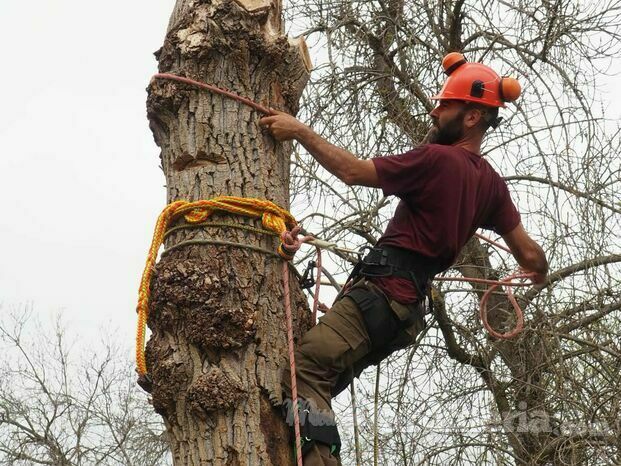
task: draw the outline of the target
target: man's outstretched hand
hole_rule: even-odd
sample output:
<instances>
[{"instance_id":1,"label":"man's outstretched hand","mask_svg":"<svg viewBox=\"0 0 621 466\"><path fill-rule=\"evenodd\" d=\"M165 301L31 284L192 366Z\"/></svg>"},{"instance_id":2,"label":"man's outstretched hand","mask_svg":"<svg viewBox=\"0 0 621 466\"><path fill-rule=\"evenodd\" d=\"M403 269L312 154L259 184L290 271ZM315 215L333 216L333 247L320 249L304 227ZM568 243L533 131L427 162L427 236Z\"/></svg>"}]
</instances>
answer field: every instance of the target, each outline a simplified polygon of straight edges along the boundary
<instances>
[{"instance_id":1,"label":"man's outstretched hand","mask_svg":"<svg viewBox=\"0 0 621 466\"><path fill-rule=\"evenodd\" d=\"M518 268L522 273L529 274L531 275L530 279L534 284L539 285L545 283L547 280L547 274L544 274L528 270L522 267Z\"/></svg>"},{"instance_id":2,"label":"man's outstretched hand","mask_svg":"<svg viewBox=\"0 0 621 466\"><path fill-rule=\"evenodd\" d=\"M285 141L298 138L297 137L301 134L299 133L307 127L294 117L286 113L269 108L274 114L263 117L259 121L259 125L267 129L271 133L273 137L279 141Z\"/></svg>"},{"instance_id":3,"label":"man's outstretched hand","mask_svg":"<svg viewBox=\"0 0 621 466\"><path fill-rule=\"evenodd\" d=\"M534 283L540 285L540 284L544 284L547 280L547 274L535 273L534 273L531 279L533 282Z\"/></svg>"}]
</instances>

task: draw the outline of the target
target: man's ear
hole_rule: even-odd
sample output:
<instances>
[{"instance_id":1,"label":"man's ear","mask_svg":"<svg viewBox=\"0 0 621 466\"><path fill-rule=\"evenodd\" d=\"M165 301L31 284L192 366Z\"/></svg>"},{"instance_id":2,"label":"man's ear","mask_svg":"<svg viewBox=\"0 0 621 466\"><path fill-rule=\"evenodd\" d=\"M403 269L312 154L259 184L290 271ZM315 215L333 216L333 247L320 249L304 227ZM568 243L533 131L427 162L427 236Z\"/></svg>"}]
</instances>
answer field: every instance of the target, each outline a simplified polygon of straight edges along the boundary
<instances>
[{"instance_id":1,"label":"man's ear","mask_svg":"<svg viewBox=\"0 0 621 466\"><path fill-rule=\"evenodd\" d=\"M481 122L483 118L483 113L480 109L476 108L472 108L467 110L464 120L464 124L465 124L467 128L473 128L477 126Z\"/></svg>"}]
</instances>

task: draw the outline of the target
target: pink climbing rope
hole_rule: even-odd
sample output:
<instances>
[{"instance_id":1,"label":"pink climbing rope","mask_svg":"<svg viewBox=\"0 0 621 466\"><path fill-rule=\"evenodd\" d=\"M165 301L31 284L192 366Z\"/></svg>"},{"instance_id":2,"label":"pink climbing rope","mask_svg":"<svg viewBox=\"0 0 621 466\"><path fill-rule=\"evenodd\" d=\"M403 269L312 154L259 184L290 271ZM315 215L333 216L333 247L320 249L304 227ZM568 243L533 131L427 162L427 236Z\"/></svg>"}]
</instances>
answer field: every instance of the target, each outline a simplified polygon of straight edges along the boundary
<instances>
[{"instance_id":1,"label":"pink climbing rope","mask_svg":"<svg viewBox=\"0 0 621 466\"><path fill-rule=\"evenodd\" d=\"M484 327L488 332L492 336L499 339L510 339L516 336L523 330L524 324L524 319L523 312L516 299L513 293L513 287L518 286L530 286L532 283L516 282L513 280L530 279L535 275L532 273L516 273L499 281L503 285L497 284L492 285L483 295L480 302L480 318ZM493 291L499 286L503 286L508 298L512 305L516 315L517 322L513 330L504 333L500 333L494 330L488 322L487 315L487 302Z\"/></svg>"},{"instance_id":2,"label":"pink climbing rope","mask_svg":"<svg viewBox=\"0 0 621 466\"><path fill-rule=\"evenodd\" d=\"M485 236L475 232L474 236L487 242L507 252L511 253L511 250L507 247L502 244L491 239Z\"/></svg>"},{"instance_id":3,"label":"pink climbing rope","mask_svg":"<svg viewBox=\"0 0 621 466\"><path fill-rule=\"evenodd\" d=\"M167 73L158 73L153 76L154 78L174 81L195 86L196 87L216 93L237 101L252 108L265 115L271 115L274 113L268 108L260 104L259 104L248 98L240 96L228 90L217 87L217 86L197 81L189 78Z\"/></svg>"},{"instance_id":4,"label":"pink climbing rope","mask_svg":"<svg viewBox=\"0 0 621 466\"><path fill-rule=\"evenodd\" d=\"M322 272L322 268L321 249L316 245L316 262L317 272L313 303L312 314L312 325L315 325L317 316L317 311L319 303L319 296L321 281Z\"/></svg>"},{"instance_id":5,"label":"pink climbing rope","mask_svg":"<svg viewBox=\"0 0 621 466\"><path fill-rule=\"evenodd\" d=\"M299 420L295 356L294 354L295 350L293 334L293 322L291 308L290 298L289 275L288 264L285 260L283 263L282 273L284 292L286 321L291 382L291 406L293 411L297 466L303 466L302 457L300 427ZM300 248L302 244L313 238L312 236L305 236L298 238L300 227L296 226L293 230L284 232L281 236L282 245L281 246L287 254L293 257ZM318 257L317 266L318 269L313 308L313 326L315 323L315 319L319 293L321 272L321 259L319 248L317 248Z\"/></svg>"},{"instance_id":6,"label":"pink climbing rope","mask_svg":"<svg viewBox=\"0 0 621 466\"><path fill-rule=\"evenodd\" d=\"M532 279L536 273L528 273L518 272L498 281L472 278L465 280L471 283L481 283L491 285L481 298L479 309L479 316L484 327L491 336L500 339L510 339L518 335L523 330L524 324L524 318L523 311L519 305L513 294L513 287L523 287L532 285ZM516 318L516 325L513 330L503 333L495 331L488 322L487 313L487 303L491 295L499 286L503 287L508 298L515 312ZM489 243L498 248L510 253L512 252L508 247L481 234L475 232L474 236ZM463 281L456 278L451 279L447 278L443 281ZM522 281L525 279L531 279L530 283ZM443 280L442 276L436 280Z\"/></svg>"},{"instance_id":7,"label":"pink climbing rope","mask_svg":"<svg viewBox=\"0 0 621 466\"><path fill-rule=\"evenodd\" d=\"M532 273L515 273L501 280L496 280L473 278L447 277L436 277L434 281L455 282L464 282L490 285L483 295L480 301L479 312L480 318L484 327L488 332L492 336L499 339L510 339L518 335L523 329L524 321L523 312L513 294L512 287L520 287L531 286L531 283L516 280L530 279L535 275ZM517 323L514 329L504 333L500 333L494 330L488 322L487 313L487 303L494 290L500 286L503 287L515 311Z\"/></svg>"},{"instance_id":8,"label":"pink climbing rope","mask_svg":"<svg viewBox=\"0 0 621 466\"><path fill-rule=\"evenodd\" d=\"M295 350L294 343L290 295L288 262L283 261L282 270L282 275L284 291L285 309L285 313L287 325L287 334L291 381L291 410L293 411L295 436L296 456L297 466L303 466L302 459L300 427L299 418L296 373L294 350Z\"/></svg>"},{"instance_id":9,"label":"pink climbing rope","mask_svg":"<svg viewBox=\"0 0 621 466\"><path fill-rule=\"evenodd\" d=\"M296 452L296 460L298 466L303 466L302 459L300 427L299 420L295 355L291 306L290 299L289 274L288 262L283 262L282 274L283 282L287 331L288 349L290 366L292 407L294 419L294 425ZM295 227L291 232L284 232L281 236L282 246L286 253L292 257L300 248L302 244L312 239L312 236L304 236L298 239L299 227ZM319 301L319 297L321 276L321 252L319 247L316 247L317 261L317 272L312 314L312 325L315 325L317 309Z\"/></svg>"}]
</instances>

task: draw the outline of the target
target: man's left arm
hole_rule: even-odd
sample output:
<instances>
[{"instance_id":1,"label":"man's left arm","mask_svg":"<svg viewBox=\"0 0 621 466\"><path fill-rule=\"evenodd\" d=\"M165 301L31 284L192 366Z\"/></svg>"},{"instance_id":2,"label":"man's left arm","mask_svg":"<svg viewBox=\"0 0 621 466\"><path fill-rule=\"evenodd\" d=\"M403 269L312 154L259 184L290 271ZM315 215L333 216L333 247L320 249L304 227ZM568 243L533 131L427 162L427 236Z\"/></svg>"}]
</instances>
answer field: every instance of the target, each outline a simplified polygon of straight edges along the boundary
<instances>
[{"instance_id":1,"label":"man's left arm","mask_svg":"<svg viewBox=\"0 0 621 466\"><path fill-rule=\"evenodd\" d=\"M527 271L535 273L533 280L535 283L540 284L545 282L549 267L545 253L539 244L530 237L523 227L521 222L517 227L502 236L509 247L518 264Z\"/></svg>"},{"instance_id":2,"label":"man's left arm","mask_svg":"<svg viewBox=\"0 0 621 466\"><path fill-rule=\"evenodd\" d=\"M374 163L370 160L361 160L348 151L330 143L317 134L309 127L287 113L274 111L273 115L262 118L259 123L262 127L267 127L271 134L279 141L295 139L302 144L313 157L327 170L348 185L358 185L379 188L380 184Z\"/></svg>"}]
</instances>

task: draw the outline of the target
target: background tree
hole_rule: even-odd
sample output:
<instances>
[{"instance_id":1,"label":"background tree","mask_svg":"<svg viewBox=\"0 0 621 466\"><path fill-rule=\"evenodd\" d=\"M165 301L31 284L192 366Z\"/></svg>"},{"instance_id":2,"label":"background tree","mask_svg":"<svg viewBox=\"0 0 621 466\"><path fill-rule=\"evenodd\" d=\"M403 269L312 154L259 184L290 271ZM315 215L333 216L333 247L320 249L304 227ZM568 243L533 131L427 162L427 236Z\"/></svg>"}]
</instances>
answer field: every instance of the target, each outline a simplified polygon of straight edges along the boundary
<instances>
[{"instance_id":1,"label":"background tree","mask_svg":"<svg viewBox=\"0 0 621 466\"><path fill-rule=\"evenodd\" d=\"M413 349L391 358L377 383L380 388L378 434L381 446L375 460L381 464L618 464L621 460L621 429L618 421L621 396L618 376L621 293L619 268L620 196L619 127L605 118L605 104L598 95L598 79L619 51L620 2L614 1L586 3L574 1L429 1L413 2L398 0L330 1L307 0L293 4L285 11L298 22L296 31L308 39L317 67L304 98L302 118L327 138L362 157L404 152L420 141L428 128L429 99L445 80L439 62L449 51L462 51L470 61L483 61L505 75L517 77L523 86L523 98L503 111L506 122L486 139L485 156L505 176L526 226L546 249L552 268L547 285L523 291L519 299L527 314L527 328L520 338L506 343L490 340L482 329L477 314L481 287L441 285L431 326ZM345 186L320 169L313 159L302 153L296 156L292 192L310 230L350 247L372 244L382 232L395 204L375 190ZM507 255L473 239L447 275L495 278L505 276L517 266ZM373 461L374 378L358 387L362 421L362 465ZM512 326L508 303L498 294L490 311L495 327ZM335 269L344 272L350 265L336 260Z\"/></svg>"},{"instance_id":2,"label":"background tree","mask_svg":"<svg viewBox=\"0 0 621 466\"><path fill-rule=\"evenodd\" d=\"M38 322L30 310L6 314L4 308L0 324L0 341L3 357L0 367L0 463L9 466L53 465L60 466L122 465L127 466L162 466L169 463L168 446L161 421L149 405L144 402L144 396L134 384L134 362L129 356L131 352L121 350L110 337L104 336L101 341L87 347L87 343L66 330L60 319L53 325Z\"/></svg>"},{"instance_id":3,"label":"background tree","mask_svg":"<svg viewBox=\"0 0 621 466\"><path fill-rule=\"evenodd\" d=\"M275 404L281 403L280 375L286 356L281 260L269 251L276 251L277 239L247 227L261 228L261 221L248 223L239 216L214 214L202 228L178 228L166 240L167 252L158 264L153 280L149 325L153 334L146 347L154 409L164 418L175 464L192 465L219 464L242 465L287 464L292 457L288 431ZM277 144L259 129L257 112L237 102L171 81L154 80L149 87L148 115L166 178L168 203L178 200L193 201L223 195L268 199L285 208L289 205L289 156L292 144ZM282 34L281 7L279 0L216 0L211 2L179 0L174 7L163 47L156 53L160 70L227 88L262 104L295 114L310 68L302 41L290 41ZM292 289L296 336L309 326L308 307L299 289ZM235 248L212 244L213 240L236 243ZM246 246L268 250L263 254Z\"/></svg>"}]
</instances>

